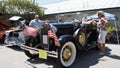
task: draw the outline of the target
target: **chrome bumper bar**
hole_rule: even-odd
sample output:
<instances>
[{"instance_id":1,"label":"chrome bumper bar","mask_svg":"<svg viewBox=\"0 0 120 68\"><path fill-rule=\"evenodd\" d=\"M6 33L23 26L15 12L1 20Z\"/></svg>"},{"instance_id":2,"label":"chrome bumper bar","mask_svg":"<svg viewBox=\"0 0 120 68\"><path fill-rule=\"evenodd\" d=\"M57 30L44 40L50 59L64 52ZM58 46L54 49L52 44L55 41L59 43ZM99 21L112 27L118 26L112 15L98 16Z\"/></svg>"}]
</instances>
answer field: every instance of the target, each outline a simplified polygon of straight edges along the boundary
<instances>
[{"instance_id":1,"label":"chrome bumper bar","mask_svg":"<svg viewBox=\"0 0 120 68\"><path fill-rule=\"evenodd\" d=\"M24 50L30 51L30 50L35 52L38 53L40 52L38 51L43 49L41 49L30 47L23 45L17 45L20 47ZM58 52L52 51L47 51L47 56L55 58L58 58Z\"/></svg>"}]
</instances>

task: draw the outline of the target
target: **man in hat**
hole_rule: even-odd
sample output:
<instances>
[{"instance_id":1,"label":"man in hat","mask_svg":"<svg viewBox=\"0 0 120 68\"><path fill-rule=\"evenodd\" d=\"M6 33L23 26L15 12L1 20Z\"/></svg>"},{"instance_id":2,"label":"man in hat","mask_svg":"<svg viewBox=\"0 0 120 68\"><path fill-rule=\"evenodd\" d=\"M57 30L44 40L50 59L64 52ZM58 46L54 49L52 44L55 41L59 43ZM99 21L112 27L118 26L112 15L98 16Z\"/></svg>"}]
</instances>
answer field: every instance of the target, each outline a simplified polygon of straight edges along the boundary
<instances>
[{"instance_id":1,"label":"man in hat","mask_svg":"<svg viewBox=\"0 0 120 68\"><path fill-rule=\"evenodd\" d=\"M43 23L42 22L39 18L39 15L35 15L35 19L34 19L30 22L29 26L34 27L39 29Z\"/></svg>"}]
</instances>

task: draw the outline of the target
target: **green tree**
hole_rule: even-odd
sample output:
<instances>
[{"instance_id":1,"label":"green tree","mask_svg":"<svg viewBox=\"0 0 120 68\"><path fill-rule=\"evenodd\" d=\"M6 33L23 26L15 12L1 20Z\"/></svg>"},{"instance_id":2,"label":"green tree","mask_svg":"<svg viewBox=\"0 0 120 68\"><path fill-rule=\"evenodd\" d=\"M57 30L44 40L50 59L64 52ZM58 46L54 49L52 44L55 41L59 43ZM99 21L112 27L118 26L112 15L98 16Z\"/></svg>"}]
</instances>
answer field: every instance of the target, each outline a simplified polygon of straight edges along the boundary
<instances>
[{"instance_id":1,"label":"green tree","mask_svg":"<svg viewBox=\"0 0 120 68\"><path fill-rule=\"evenodd\" d=\"M0 1L0 13L2 13L2 1Z\"/></svg>"},{"instance_id":2,"label":"green tree","mask_svg":"<svg viewBox=\"0 0 120 68\"><path fill-rule=\"evenodd\" d=\"M4 6L6 15L7 14L17 14L17 15L21 14L29 16L27 15L39 14L42 18L43 16L43 12L41 8L40 8L38 4L35 4L31 1L33 0L4 0Z\"/></svg>"},{"instance_id":3,"label":"green tree","mask_svg":"<svg viewBox=\"0 0 120 68\"><path fill-rule=\"evenodd\" d=\"M0 13L2 13L3 15L4 9L4 0L0 0Z\"/></svg>"}]
</instances>

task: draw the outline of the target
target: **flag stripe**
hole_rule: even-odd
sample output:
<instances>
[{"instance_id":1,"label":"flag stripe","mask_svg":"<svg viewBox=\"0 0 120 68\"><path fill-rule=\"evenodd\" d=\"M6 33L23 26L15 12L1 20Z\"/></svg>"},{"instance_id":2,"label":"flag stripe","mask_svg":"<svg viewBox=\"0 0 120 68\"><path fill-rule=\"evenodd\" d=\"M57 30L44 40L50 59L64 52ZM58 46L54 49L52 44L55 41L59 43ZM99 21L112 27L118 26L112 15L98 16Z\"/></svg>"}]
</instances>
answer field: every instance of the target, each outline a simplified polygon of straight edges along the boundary
<instances>
[{"instance_id":1,"label":"flag stripe","mask_svg":"<svg viewBox=\"0 0 120 68\"><path fill-rule=\"evenodd\" d=\"M54 33L49 30L48 33L48 38L53 38L56 46L60 46L60 43L56 35L54 34L56 33Z\"/></svg>"},{"instance_id":2,"label":"flag stripe","mask_svg":"<svg viewBox=\"0 0 120 68\"><path fill-rule=\"evenodd\" d=\"M30 27L26 27L28 28L23 29L23 34L26 36L31 36L36 37L38 30L37 28Z\"/></svg>"}]
</instances>

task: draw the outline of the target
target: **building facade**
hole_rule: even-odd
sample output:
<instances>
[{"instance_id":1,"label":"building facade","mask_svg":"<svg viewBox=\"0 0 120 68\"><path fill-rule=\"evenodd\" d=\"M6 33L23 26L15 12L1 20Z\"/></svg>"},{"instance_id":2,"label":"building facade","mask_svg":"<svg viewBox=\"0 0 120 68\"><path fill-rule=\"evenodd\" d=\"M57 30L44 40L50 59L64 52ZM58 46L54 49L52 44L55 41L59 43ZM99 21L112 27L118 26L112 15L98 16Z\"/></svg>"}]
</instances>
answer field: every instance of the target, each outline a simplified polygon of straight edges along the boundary
<instances>
[{"instance_id":1,"label":"building facade","mask_svg":"<svg viewBox=\"0 0 120 68\"><path fill-rule=\"evenodd\" d=\"M62 2L56 3L45 5L41 6L47 8L45 11L45 18L49 20L52 20L56 21L60 19L62 17L64 17L64 21L73 21L75 19L82 20L83 17L88 16L89 16L96 13L97 11L101 10L108 13L114 14L116 17L117 26L119 27L120 25L119 26L120 20L120 0L94 0L96 1L92 0L67 0ZM111 26L114 26L114 21L109 21Z\"/></svg>"}]
</instances>

